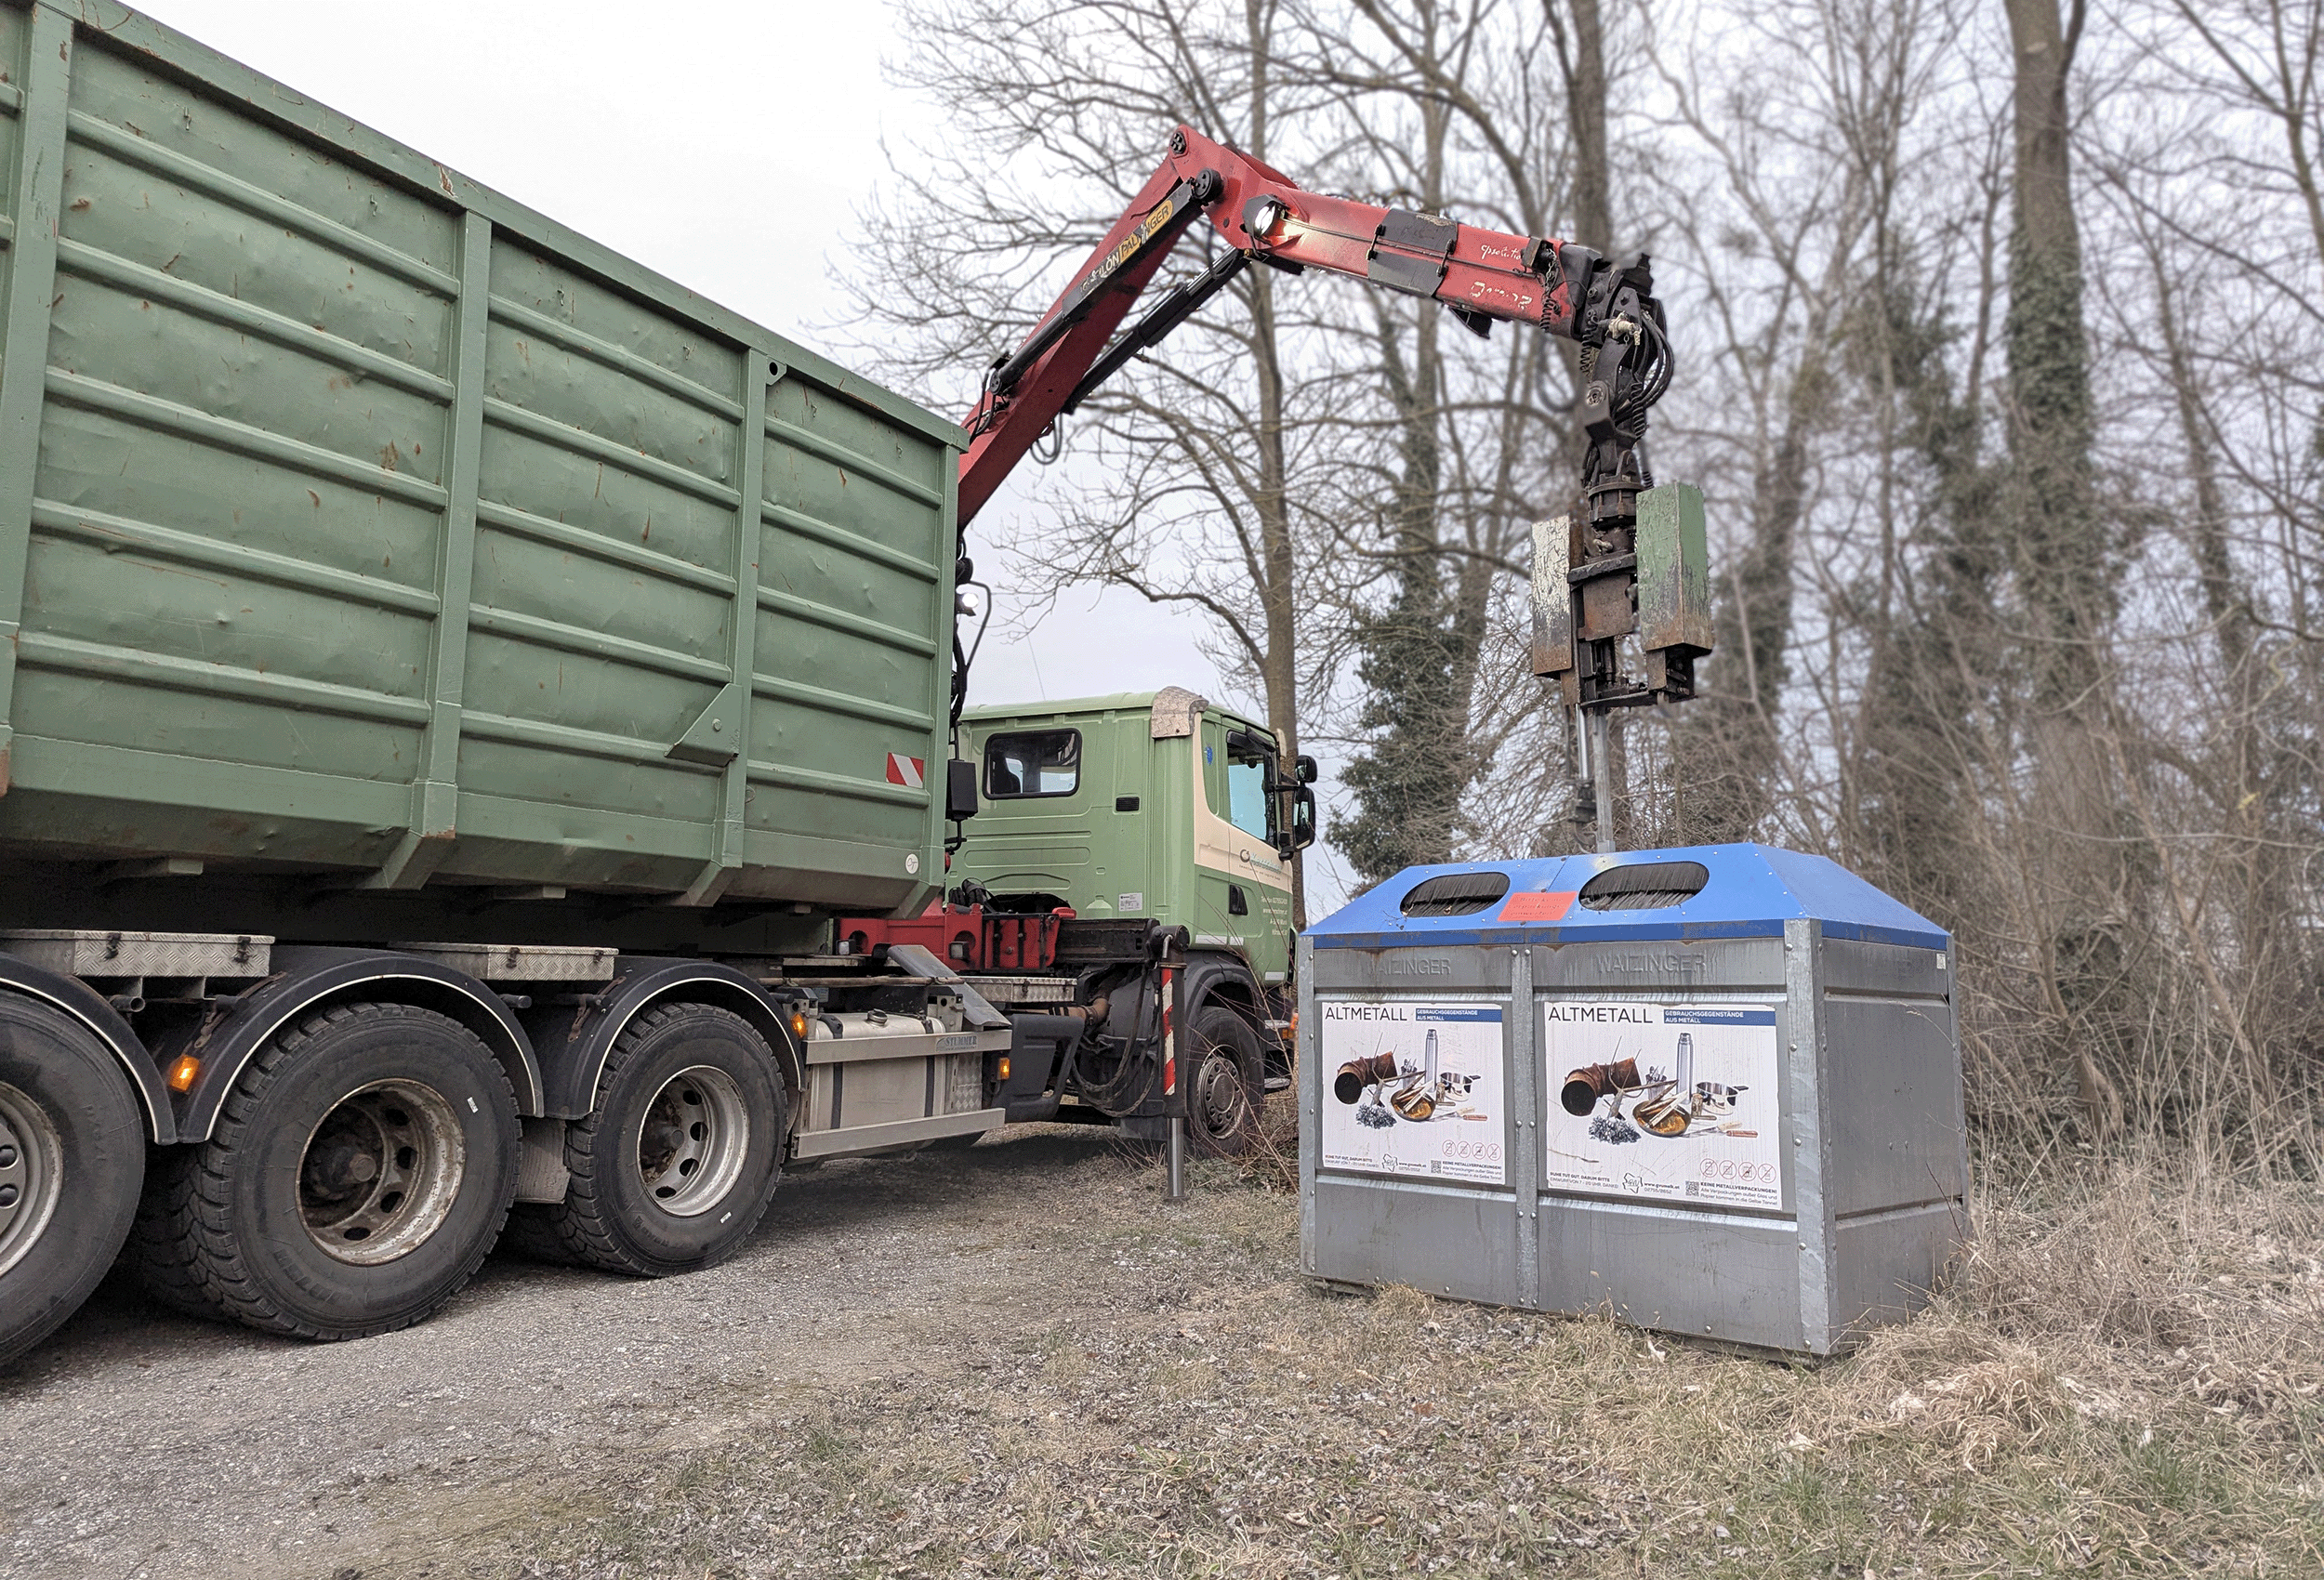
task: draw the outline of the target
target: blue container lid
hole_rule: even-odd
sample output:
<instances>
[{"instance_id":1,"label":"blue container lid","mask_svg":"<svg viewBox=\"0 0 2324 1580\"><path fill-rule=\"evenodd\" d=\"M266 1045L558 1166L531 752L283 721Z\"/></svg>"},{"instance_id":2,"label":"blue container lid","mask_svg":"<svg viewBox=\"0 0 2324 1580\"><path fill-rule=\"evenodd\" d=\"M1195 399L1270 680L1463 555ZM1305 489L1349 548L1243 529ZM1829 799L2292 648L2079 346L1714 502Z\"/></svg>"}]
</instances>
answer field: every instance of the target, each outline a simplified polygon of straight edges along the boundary
<instances>
[{"instance_id":1,"label":"blue container lid","mask_svg":"<svg viewBox=\"0 0 2324 1580\"><path fill-rule=\"evenodd\" d=\"M1756 844L1734 844L1560 858L1415 866L1382 883L1306 929L1317 948L1379 949L1402 947L1736 938L1780 936L1790 919L1816 919L1829 937L1934 949L1948 947L1946 931L1827 858ZM1479 874L1473 882L1436 886L1444 905L1475 905L1458 914L1406 915L1404 902L1429 879ZM1629 897L1652 902L1642 908L1599 908L1589 902L1603 889L1626 887L1663 890ZM1699 890L1673 899L1698 876L1690 867L1658 875L1634 870L1591 888L1592 880L1613 870L1693 862L1701 869ZM1488 874L1506 878L1507 890L1482 901L1457 891L1495 889Z\"/></svg>"}]
</instances>

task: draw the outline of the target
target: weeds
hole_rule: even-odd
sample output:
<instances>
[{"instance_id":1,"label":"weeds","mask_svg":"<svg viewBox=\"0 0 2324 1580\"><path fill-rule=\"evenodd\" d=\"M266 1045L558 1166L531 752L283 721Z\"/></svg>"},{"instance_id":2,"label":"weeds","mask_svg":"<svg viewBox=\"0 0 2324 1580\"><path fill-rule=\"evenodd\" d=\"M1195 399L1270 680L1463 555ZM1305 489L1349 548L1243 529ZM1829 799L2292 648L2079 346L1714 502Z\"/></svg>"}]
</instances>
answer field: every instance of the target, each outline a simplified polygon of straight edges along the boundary
<instances>
[{"instance_id":1,"label":"weeds","mask_svg":"<svg viewBox=\"0 0 2324 1580\"><path fill-rule=\"evenodd\" d=\"M1721 1353L1589 1319L1552 1319L1440 1302L1407 1289L1333 1297L1295 1275L1296 1205L1246 1165L1200 1168L1194 1200L1157 1221L1094 1212L1046 1228L1056 1309L1039 1332L983 1336L908 1374L747 1420L725 1445L606 1473L620 1515L530 1563L544 1575L1047 1575L1297 1576L1474 1575L1966 1576L2005 1573L2305 1575L2324 1569L2324 1267L2316 1258L2324 1202L2312 1186L2191 1178L2127 1161L2070 1177L1989 1165L1974 1250L1955 1284L1912 1323L1874 1333L1848 1357L1813 1367Z\"/></svg>"}]
</instances>

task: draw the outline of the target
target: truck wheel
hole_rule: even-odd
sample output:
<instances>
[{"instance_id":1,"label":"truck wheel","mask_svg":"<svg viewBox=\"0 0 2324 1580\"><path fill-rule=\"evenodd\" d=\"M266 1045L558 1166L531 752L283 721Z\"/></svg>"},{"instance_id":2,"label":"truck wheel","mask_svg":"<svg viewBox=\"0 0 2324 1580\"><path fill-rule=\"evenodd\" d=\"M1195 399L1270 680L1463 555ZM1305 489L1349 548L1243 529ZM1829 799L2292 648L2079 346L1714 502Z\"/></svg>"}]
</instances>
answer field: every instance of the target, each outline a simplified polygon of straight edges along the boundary
<instances>
[{"instance_id":1,"label":"truck wheel","mask_svg":"<svg viewBox=\"0 0 2324 1580\"><path fill-rule=\"evenodd\" d=\"M1259 1128L1259 1105L1263 1097L1263 1057L1256 1033L1235 1010L1215 1002L1203 1005L1189 1020L1188 1136L1198 1154L1224 1157L1240 1155L1250 1148Z\"/></svg>"},{"instance_id":2,"label":"truck wheel","mask_svg":"<svg viewBox=\"0 0 2324 1580\"><path fill-rule=\"evenodd\" d=\"M316 1340L362 1337L410 1325L436 1312L468 1281L499 1235L516 1190L520 1132L512 1089L495 1058L473 1034L446 1016L398 1003L328 1007L271 1039L238 1079L209 1139L184 1165L191 1189L163 1193L152 1232L182 1240L192 1280L222 1313L253 1327ZM185 1286L174 1275L158 1293L170 1304Z\"/></svg>"},{"instance_id":3,"label":"truck wheel","mask_svg":"<svg viewBox=\"0 0 2324 1580\"><path fill-rule=\"evenodd\" d=\"M595 1113L566 1126L565 1156L571 1180L565 1201L537 1215L572 1258L604 1270L648 1278L705 1269L733 1254L754 1231L771 1201L790 1114L786 1088L764 1038L738 1015L703 1005L679 1004L648 1009L626 1029L607 1059Z\"/></svg>"},{"instance_id":4,"label":"truck wheel","mask_svg":"<svg viewBox=\"0 0 2324 1580\"><path fill-rule=\"evenodd\" d=\"M200 1160L198 1147L157 1149L149 1162L142 1197L120 1260L150 1298L183 1315L217 1320L229 1314L201 1281L192 1239L185 1231Z\"/></svg>"},{"instance_id":5,"label":"truck wheel","mask_svg":"<svg viewBox=\"0 0 2324 1580\"><path fill-rule=\"evenodd\" d=\"M112 1053L81 1025L45 1005L0 993L0 1365L30 1349L69 1318L101 1280L128 1232L143 1177L148 1138L143 1117Z\"/></svg>"}]
</instances>

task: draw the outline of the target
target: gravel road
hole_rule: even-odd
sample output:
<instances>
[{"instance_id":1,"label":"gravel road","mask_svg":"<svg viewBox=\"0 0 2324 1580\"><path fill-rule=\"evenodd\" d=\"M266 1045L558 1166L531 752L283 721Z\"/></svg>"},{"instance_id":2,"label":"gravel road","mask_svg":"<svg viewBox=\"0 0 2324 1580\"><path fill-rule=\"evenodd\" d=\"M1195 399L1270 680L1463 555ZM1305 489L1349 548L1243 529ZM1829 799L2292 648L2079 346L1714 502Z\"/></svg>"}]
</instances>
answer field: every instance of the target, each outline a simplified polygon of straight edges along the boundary
<instances>
[{"instance_id":1,"label":"gravel road","mask_svg":"<svg viewBox=\"0 0 2324 1580\"><path fill-rule=\"evenodd\" d=\"M129 1289L110 1284L65 1329L0 1378L0 1573L20 1580L111 1576L331 1576L510 1572L531 1542L587 1520L588 1489L746 1432L772 1411L873 1380L973 1376L980 1358L1078 1308L1156 1311L1169 1295L1098 1253L1110 1233L1220 1209L1163 1203L1155 1165L1125 1155L1108 1132L1045 1126L957 1152L835 1163L786 1177L764 1224L740 1257L711 1271L659 1282L632 1281L495 1256L451 1308L425 1325L367 1341L315 1347L156 1312Z\"/></svg>"}]
</instances>

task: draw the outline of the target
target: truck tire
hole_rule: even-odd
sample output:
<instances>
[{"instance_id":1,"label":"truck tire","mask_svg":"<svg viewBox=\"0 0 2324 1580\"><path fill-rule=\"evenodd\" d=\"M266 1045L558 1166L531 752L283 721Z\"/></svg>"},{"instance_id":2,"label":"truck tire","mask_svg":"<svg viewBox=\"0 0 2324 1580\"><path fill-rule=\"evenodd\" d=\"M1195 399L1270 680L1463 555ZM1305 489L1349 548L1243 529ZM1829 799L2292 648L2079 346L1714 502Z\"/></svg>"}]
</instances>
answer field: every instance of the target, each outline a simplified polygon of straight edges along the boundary
<instances>
[{"instance_id":1,"label":"truck tire","mask_svg":"<svg viewBox=\"0 0 2324 1580\"><path fill-rule=\"evenodd\" d=\"M148 1134L143 1116L112 1052L77 1022L43 1004L0 993L0 1364L7 1363L49 1335L80 1306L106 1273L128 1231L144 1176Z\"/></svg>"},{"instance_id":2,"label":"truck tire","mask_svg":"<svg viewBox=\"0 0 2324 1580\"><path fill-rule=\"evenodd\" d=\"M764 1216L777 1180L789 1116L787 1091L764 1038L742 1017L706 1005L679 1004L649 1008L626 1028L606 1060L593 1113L566 1126L565 1157L571 1181L563 1203L526 1212L526 1247L538 1255L546 1232L571 1260L636 1277L667 1276L712 1266L738 1250Z\"/></svg>"},{"instance_id":3,"label":"truck tire","mask_svg":"<svg viewBox=\"0 0 2324 1580\"><path fill-rule=\"evenodd\" d=\"M184 1232L200 1159L198 1147L155 1149L147 1166L143 1193L127 1240L119 1260L151 1299L179 1314L215 1320L229 1314L200 1280L192 1237Z\"/></svg>"},{"instance_id":4,"label":"truck tire","mask_svg":"<svg viewBox=\"0 0 2324 1580\"><path fill-rule=\"evenodd\" d=\"M520 1133L513 1091L500 1063L469 1030L436 1012L397 1003L331 1007L274 1035L244 1072L223 1106L211 1139L189 1150L181 1186L168 1180L148 1205L151 1234L139 1236L145 1267L170 1270L150 1285L165 1303L186 1309L196 1287L218 1312L257 1329L324 1341L366 1336L414 1324L434 1313L466 1284L498 1237L516 1191ZM183 1246L172 1264L167 1241Z\"/></svg>"},{"instance_id":5,"label":"truck tire","mask_svg":"<svg viewBox=\"0 0 2324 1580\"><path fill-rule=\"evenodd\" d=\"M1246 1020L1233 1008L1214 1001L1206 1003L1190 1017L1186 1069L1187 1133L1197 1154L1218 1157L1238 1156L1249 1150L1259 1131L1259 1105L1263 1099L1263 1055L1257 1034Z\"/></svg>"}]
</instances>

